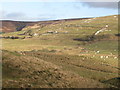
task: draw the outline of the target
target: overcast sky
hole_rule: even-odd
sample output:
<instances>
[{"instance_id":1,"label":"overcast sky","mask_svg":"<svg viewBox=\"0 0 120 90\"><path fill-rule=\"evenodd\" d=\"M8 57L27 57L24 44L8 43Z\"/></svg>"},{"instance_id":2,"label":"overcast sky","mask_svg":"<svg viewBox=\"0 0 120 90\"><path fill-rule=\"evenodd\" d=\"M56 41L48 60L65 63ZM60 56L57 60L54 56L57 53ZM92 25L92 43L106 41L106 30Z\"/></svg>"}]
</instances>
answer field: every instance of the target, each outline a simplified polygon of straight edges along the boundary
<instances>
[{"instance_id":1,"label":"overcast sky","mask_svg":"<svg viewBox=\"0 0 120 90\"><path fill-rule=\"evenodd\" d=\"M2 7L0 10L0 19L9 20L29 21L36 21L53 20L60 19L75 18L92 17L97 17L102 16L113 15L118 14L118 3L116 2L82 2L82 0L75 0L71 2L42 2L44 1L40 2L3 2L1 3Z\"/></svg>"}]
</instances>

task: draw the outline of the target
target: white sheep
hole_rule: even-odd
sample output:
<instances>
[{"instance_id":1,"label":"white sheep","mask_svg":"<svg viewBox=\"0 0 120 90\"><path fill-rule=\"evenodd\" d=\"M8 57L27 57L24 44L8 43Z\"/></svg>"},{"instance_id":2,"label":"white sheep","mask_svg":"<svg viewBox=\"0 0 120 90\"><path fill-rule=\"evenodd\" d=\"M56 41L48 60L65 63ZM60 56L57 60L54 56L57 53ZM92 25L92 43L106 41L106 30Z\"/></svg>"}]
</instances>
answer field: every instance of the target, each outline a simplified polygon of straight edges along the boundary
<instances>
[{"instance_id":1,"label":"white sheep","mask_svg":"<svg viewBox=\"0 0 120 90\"><path fill-rule=\"evenodd\" d=\"M103 58L103 56L99 57L102 58Z\"/></svg>"},{"instance_id":2,"label":"white sheep","mask_svg":"<svg viewBox=\"0 0 120 90\"><path fill-rule=\"evenodd\" d=\"M39 34L35 33L34 36L37 36Z\"/></svg>"},{"instance_id":3,"label":"white sheep","mask_svg":"<svg viewBox=\"0 0 120 90\"><path fill-rule=\"evenodd\" d=\"M105 57L108 58L108 56Z\"/></svg>"},{"instance_id":4,"label":"white sheep","mask_svg":"<svg viewBox=\"0 0 120 90\"><path fill-rule=\"evenodd\" d=\"M114 59L117 59L117 57L114 57Z\"/></svg>"},{"instance_id":5,"label":"white sheep","mask_svg":"<svg viewBox=\"0 0 120 90\"><path fill-rule=\"evenodd\" d=\"M110 26L108 25L105 26L106 28Z\"/></svg>"},{"instance_id":6,"label":"white sheep","mask_svg":"<svg viewBox=\"0 0 120 90\"><path fill-rule=\"evenodd\" d=\"M100 51L97 51L98 54Z\"/></svg>"}]
</instances>

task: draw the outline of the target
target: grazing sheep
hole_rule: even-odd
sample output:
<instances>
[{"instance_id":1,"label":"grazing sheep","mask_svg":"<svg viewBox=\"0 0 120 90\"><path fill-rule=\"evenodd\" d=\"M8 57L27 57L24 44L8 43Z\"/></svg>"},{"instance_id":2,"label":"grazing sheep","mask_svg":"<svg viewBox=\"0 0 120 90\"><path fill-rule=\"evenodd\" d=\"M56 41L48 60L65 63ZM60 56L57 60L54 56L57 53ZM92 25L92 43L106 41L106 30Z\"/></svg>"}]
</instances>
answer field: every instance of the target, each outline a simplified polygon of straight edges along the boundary
<instances>
[{"instance_id":1,"label":"grazing sheep","mask_svg":"<svg viewBox=\"0 0 120 90\"><path fill-rule=\"evenodd\" d=\"M117 57L114 57L114 59L117 59Z\"/></svg>"},{"instance_id":2,"label":"grazing sheep","mask_svg":"<svg viewBox=\"0 0 120 90\"><path fill-rule=\"evenodd\" d=\"M106 25L105 28L106 26L106 28L110 26Z\"/></svg>"},{"instance_id":3,"label":"grazing sheep","mask_svg":"<svg viewBox=\"0 0 120 90\"><path fill-rule=\"evenodd\" d=\"M100 51L97 51L98 54Z\"/></svg>"},{"instance_id":4,"label":"grazing sheep","mask_svg":"<svg viewBox=\"0 0 120 90\"><path fill-rule=\"evenodd\" d=\"M100 58L103 58L103 56L100 56Z\"/></svg>"},{"instance_id":5,"label":"grazing sheep","mask_svg":"<svg viewBox=\"0 0 120 90\"><path fill-rule=\"evenodd\" d=\"M58 32L59 31L55 31L56 35Z\"/></svg>"},{"instance_id":6,"label":"grazing sheep","mask_svg":"<svg viewBox=\"0 0 120 90\"><path fill-rule=\"evenodd\" d=\"M37 36L39 34L35 33L34 36Z\"/></svg>"},{"instance_id":7,"label":"grazing sheep","mask_svg":"<svg viewBox=\"0 0 120 90\"><path fill-rule=\"evenodd\" d=\"M108 56L105 57L108 58Z\"/></svg>"}]
</instances>

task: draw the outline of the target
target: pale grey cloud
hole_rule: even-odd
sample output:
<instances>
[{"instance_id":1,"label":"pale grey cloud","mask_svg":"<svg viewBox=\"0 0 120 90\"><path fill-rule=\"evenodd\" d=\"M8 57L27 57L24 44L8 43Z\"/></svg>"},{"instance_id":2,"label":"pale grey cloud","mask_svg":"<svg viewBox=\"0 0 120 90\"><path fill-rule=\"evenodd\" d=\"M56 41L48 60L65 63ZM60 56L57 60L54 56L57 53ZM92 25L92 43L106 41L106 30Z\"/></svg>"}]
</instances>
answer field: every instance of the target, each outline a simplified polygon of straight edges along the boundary
<instances>
[{"instance_id":1,"label":"pale grey cloud","mask_svg":"<svg viewBox=\"0 0 120 90\"><path fill-rule=\"evenodd\" d=\"M5 17L10 18L24 18L26 15L23 13L15 12L13 13L9 13L5 15Z\"/></svg>"},{"instance_id":2,"label":"pale grey cloud","mask_svg":"<svg viewBox=\"0 0 120 90\"><path fill-rule=\"evenodd\" d=\"M116 9L118 8L118 3L116 2L82 2L84 6L85 5L90 7L99 8L103 8Z\"/></svg>"},{"instance_id":3,"label":"pale grey cloud","mask_svg":"<svg viewBox=\"0 0 120 90\"><path fill-rule=\"evenodd\" d=\"M22 21L20 20L25 21L40 21L51 20L55 18L55 15L53 15L51 14L52 15L47 14L43 14L37 15L33 17L34 16L29 16L24 13L20 12L22 13L18 12L13 12L9 13L2 11L0 11L0 19L3 20L11 20Z\"/></svg>"},{"instance_id":4,"label":"pale grey cloud","mask_svg":"<svg viewBox=\"0 0 120 90\"><path fill-rule=\"evenodd\" d=\"M25 14L21 12L22 13L18 12L12 12L10 13L7 12L3 13L3 15L1 19L8 20L16 20L27 19L28 18Z\"/></svg>"}]
</instances>

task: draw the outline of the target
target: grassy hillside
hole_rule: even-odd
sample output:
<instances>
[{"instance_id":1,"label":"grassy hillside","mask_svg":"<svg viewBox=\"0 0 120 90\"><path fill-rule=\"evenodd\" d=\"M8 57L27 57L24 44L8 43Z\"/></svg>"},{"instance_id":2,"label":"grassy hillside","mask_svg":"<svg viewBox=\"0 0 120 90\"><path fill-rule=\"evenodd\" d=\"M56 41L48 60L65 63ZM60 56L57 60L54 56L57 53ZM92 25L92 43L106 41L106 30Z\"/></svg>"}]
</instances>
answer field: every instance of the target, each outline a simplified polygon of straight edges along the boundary
<instances>
[{"instance_id":1,"label":"grassy hillside","mask_svg":"<svg viewBox=\"0 0 120 90\"><path fill-rule=\"evenodd\" d=\"M63 69L59 66L49 62L47 62L39 58L29 56L25 55L23 56L18 53L14 52L3 51L3 83L3 87L10 87L8 88L20 87L24 88L25 87L32 88L30 87L43 88L50 88L54 87L55 88L64 87L84 88L97 88L108 87L107 85L103 85L103 84L91 79L89 79L79 76L76 74L69 71L64 71L60 69ZM91 84L92 82L92 86Z\"/></svg>"},{"instance_id":2,"label":"grassy hillside","mask_svg":"<svg viewBox=\"0 0 120 90\"><path fill-rule=\"evenodd\" d=\"M98 87L119 87L119 72L120 68L118 66L118 43L119 39L118 26L118 18L117 14L112 16L100 17L87 19L77 20L71 20L53 21L50 25L48 20L46 24L37 23L32 26L27 26L20 31L16 32L7 33L1 34L2 39L3 61L3 87L52 87L75 87L84 88L93 87L91 88ZM7 71L10 73L6 76ZM118 79L113 79L117 77Z\"/></svg>"}]
</instances>

